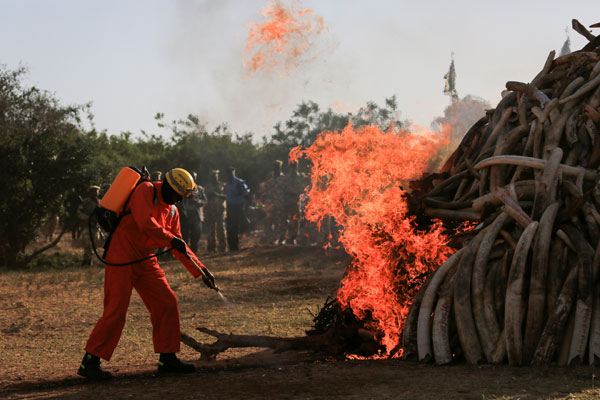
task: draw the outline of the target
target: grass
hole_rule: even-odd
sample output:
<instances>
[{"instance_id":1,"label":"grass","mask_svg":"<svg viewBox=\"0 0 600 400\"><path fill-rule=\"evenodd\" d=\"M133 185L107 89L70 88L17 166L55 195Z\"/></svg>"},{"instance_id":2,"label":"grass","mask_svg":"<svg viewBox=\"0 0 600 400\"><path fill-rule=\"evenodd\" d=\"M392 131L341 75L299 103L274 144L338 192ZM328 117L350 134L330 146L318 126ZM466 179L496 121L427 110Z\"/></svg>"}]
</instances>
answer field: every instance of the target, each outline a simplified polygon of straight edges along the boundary
<instances>
[{"instance_id":1,"label":"grass","mask_svg":"<svg viewBox=\"0 0 600 400\"><path fill-rule=\"evenodd\" d=\"M212 337L200 333L194 328L202 326L229 333L289 336L301 335L312 326L312 316L308 310L316 311L335 290L343 273L342 258L325 255L321 248L302 249L289 247L279 249L254 247L235 254L207 255L199 257L214 274L230 304L224 303L215 292L207 289L200 279L195 279L176 261L161 262L169 282L178 297L182 331L202 341L214 341ZM86 340L102 311L104 269L98 264L92 267L59 266L38 264L35 268L25 271L6 271L0 274L0 333L3 345L0 349L0 365L7 366L0 378L0 383L22 380L57 379L73 374L83 354ZM153 351L149 315L135 290L129 308L128 317L120 342L110 362L104 364L113 371L131 367L154 368L157 358ZM199 354L183 345L181 357L185 359L197 359ZM223 357L235 357L248 350L231 350ZM77 251L67 243L65 247L78 256Z\"/></svg>"}]
</instances>

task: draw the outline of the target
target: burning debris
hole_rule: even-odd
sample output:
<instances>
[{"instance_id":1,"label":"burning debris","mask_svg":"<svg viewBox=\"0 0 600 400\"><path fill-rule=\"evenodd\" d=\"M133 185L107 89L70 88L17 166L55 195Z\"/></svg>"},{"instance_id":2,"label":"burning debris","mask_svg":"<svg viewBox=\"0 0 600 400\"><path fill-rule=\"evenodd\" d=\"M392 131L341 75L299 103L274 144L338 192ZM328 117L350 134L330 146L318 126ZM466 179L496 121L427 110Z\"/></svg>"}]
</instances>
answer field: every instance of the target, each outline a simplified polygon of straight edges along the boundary
<instances>
[{"instance_id":1,"label":"burning debris","mask_svg":"<svg viewBox=\"0 0 600 400\"><path fill-rule=\"evenodd\" d=\"M600 38L585 32L590 42L581 50L556 58L554 51L550 53L543 68L530 83L507 82L505 95L495 108L473 126L439 173L412 182L412 213L422 213L450 224L466 220L479 222L478 227L469 233L470 240L433 273L414 299L404 327L403 339L404 355L443 364L462 358L473 365L480 362L499 363L506 361L512 365L544 364L556 361L562 365L596 361L600 356L600 286L597 281L600 264L600 182L598 171L600 164Z\"/></svg>"},{"instance_id":2,"label":"burning debris","mask_svg":"<svg viewBox=\"0 0 600 400\"><path fill-rule=\"evenodd\" d=\"M418 133L392 128L386 133L374 126L355 127L349 125L340 132L323 132L311 147L303 150L296 148L289 154L292 162L303 156L312 163L311 183L307 195L309 199L305 214L309 221L319 224L327 218L333 218L343 228L339 238L340 243L354 259L347 268L335 300L327 302L315 318L315 328L304 338L277 338L260 336L230 335L199 329L218 338L214 345L202 345L184 336L184 342L204 354L213 356L230 347L268 347L282 349L300 348L323 351L343 357L348 353L364 356L399 354L401 333L410 302L426 277L446 256L449 251L447 233L439 223L418 226L417 218L408 214L407 192L403 187L432 167L432 156L446 150L449 140L449 132L428 132L422 129Z\"/></svg>"},{"instance_id":3,"label":"burning debris","mask_svg":"<svg viewBox=\"0 0 600 400\"><path fill-rule=\"evenodd\" d=\"M447 238L440 224L433 224L418 231L413 218L409 216L404 185L424 173L430 165L431 157L447 147L449 134L440 132L423 132L416 134L394 129L384 133L375 125L358 128L349 125L340 132L323 132L313 145L302 151L297 149L289 154L292 161L303 155L312 163L311 183L306 218L320 224L325 216L331 216L343 229L338 240L353 260L347 269L336 297L341 307L352 311L356 317L367 322L366 329L378 333L382 345L389 351L399 344L403 324L410 301L424 278L448 251Z\"/></svg>"},{"instance_id":4,"label":"burning debris","mask_svg":"<svg viewBox=\"0 0 600 400\"><path fill-rule=\"evenodd\" d=\"M297 8L297 1L292 2L288 7L282 1L270 1L266 8L259 13L265 19L260 23L249 23L249 33L244 52L244 67L253 72L261 70L278 70L283 76L292 67L297 65L301 62L302 58L311 47L313 39L327 29L322 18L309 9Z\"/></svg>"}]
</instances>

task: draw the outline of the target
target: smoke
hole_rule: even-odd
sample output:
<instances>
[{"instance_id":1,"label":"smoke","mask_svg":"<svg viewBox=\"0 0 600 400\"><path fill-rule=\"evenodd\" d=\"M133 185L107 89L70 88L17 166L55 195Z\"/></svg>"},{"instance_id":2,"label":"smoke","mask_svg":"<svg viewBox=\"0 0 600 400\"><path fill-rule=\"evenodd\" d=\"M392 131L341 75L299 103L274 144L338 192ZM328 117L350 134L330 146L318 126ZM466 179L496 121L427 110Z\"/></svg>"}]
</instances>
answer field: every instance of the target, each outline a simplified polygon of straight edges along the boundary
<instances>
[{"instance_id":1,"label":"smoke","mask_svg":"<svg viewBox=\"0 0 600 400\"><path fill-rule=\"evenodd\" d=\"M432 123L432 129L437 130L439 126L446 125L450 127L450 136L452 145L457 145L462 139L470 127L476 123L480 119L485 116L486 110L491 108L489 102L481 98L472 95L468 95L461 99L457 98L453 98L450 105L444 111L444 115L436 118Z\"/></svg>"},{"instance_id":2,"label":"smoke","mask_svg":"<svg viewBox=\"0 0 600 400\"><path fill-rule=\"evenodd\" d=\"M165 44L165 52L173 69L173 90L171 104L177 118L191 113L199 116L209 127L226 122L233 131L241 134L251 132L257 137L270 134L272 126L278 121L287 119L295 107L304 100L316 98L316 94L326 90L335 80L339 84L340 79L330 66L337 42L329 35L319 35L318 41L314 41L303 55L302 60L284 76L276 71L248 71L244 66L244 52L251 24L261 19L259 13L268 3L264 1L237 2L232 0L217 1L201 0L178 0L177 10ZM229 28L227 37L220 37L214 33L221 33L225 22Z\"/></svg>"}]
</instances>

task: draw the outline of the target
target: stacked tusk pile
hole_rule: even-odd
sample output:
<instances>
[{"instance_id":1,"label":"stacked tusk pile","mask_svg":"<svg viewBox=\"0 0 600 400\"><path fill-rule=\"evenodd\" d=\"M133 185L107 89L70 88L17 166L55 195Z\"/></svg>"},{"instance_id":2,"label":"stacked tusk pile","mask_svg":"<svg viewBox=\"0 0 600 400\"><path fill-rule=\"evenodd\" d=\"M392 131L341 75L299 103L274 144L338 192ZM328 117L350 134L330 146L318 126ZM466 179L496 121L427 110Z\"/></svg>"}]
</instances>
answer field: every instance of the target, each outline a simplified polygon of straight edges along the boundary
<instances>
[{"instance_id":1,"label":"stacked tusk pile","mask_svg":"<svg viewBox=\"0 0 600 400\"><path fill-rule=\"evenodd\" d=\"M522 365L594 363L600 356L600 285L597 279L600 266L600 188L600 40L588 32L589 43L581 50L556 58L554 52L550 53L542 70L530 83L507 82L504 96L497 106L471 128L440 172L412 183L413 195L423 207L420 211L449 225L463 220L479 223L462 247L429 277L414 300L404 326L403 343L405 356L447 364L460 357L472 364L483 362Z\"/></svg>"}]
</instances>

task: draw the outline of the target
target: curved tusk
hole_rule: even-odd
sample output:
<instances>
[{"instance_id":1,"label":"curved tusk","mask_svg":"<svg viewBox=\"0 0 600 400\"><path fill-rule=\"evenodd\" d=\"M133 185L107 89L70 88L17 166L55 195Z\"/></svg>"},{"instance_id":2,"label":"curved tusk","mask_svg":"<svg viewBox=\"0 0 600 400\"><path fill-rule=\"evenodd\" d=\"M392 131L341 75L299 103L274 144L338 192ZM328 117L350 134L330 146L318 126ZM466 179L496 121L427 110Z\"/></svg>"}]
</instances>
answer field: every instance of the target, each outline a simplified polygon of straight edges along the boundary
<instances>
[{"instance_id":1,"label":"curved tusk","mask_svg":"<svg viewBox=\"0 0 600 400\"><path fill-rule=\"evenodd\" d=\"M508 155L502 155L490 157L479 162L474 167L475 169L479 169L491 166L507 164L510 165L517 165L529 167L537 169L544 169L548 161L531 157ZM559 169L562 174L573 176L578 176L582 171L584 175L585 180L595 180L597 175L596 171L587 170L583 168L570 166L564 164L560 164Z\"/></svg>"},{"instance_id":2,"label":"curved tusk","mask_svg":"<svg viewBox=\"0 0 600 400\"><path fill-rule=\"evenodd\" d=\"M426 361L430 359L433 354L432 350L431 333L431 316L435 303L439 287L444 280L449 270L457 264L464 249L459 250L447 259L437 270L431 281L427 287L419 310L417 326L417 345L419 360Z\"/></svg>"}]
</instances>

